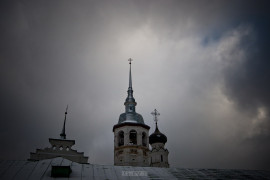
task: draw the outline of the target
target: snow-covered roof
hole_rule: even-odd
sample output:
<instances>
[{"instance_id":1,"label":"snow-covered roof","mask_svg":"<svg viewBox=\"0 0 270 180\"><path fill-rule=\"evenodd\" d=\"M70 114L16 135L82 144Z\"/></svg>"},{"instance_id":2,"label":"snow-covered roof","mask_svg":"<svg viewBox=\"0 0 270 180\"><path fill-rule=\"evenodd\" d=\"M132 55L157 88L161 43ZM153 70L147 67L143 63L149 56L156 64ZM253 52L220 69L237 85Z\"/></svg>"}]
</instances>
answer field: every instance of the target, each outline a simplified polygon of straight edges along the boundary
<instances>
[{"instance_id":1,"label":"snow-covered roof","mask_svg":"<svg viewBox=\"0 0 270 180\"><path fill-rule=\"evenodd\" d=\"M38 161L34 162L28 161L6 161L4 160L0 161L0 179L7 180L11 179L26 180L35 180L39 179L43 180L50 179L54 179L51 175L52 166L70 166L72 171L69 178L57 178L58 180L63 179L75 180L76 179L80 180L85 179L103 180L120 179L141 179L139 180L168 179L270 179L270 171L256 170L239 170L217 169L197 169L175 168L167 168L145 167L118 166L106 165L80 164L60 157L56 158Z\"/></svg>"}]
</instances>

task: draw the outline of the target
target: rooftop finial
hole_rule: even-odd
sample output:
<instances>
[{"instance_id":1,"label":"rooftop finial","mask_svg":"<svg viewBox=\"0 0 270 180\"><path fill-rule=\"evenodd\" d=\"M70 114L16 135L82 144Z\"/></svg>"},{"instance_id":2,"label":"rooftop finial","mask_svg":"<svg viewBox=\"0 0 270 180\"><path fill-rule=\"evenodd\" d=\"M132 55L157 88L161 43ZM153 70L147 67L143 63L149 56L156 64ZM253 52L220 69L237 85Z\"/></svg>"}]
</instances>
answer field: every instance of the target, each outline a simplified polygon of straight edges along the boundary
<instances>
[{"instance_id":1,"label":"rooftop finial","mask_svg":"<svg viewBox=\"0 0 270 180\"><path fill-rule=\"evenodd\" d=\"M65 117L62 131L60 135L61 139L66 139L65 129L66 119L68 107L68 105L67 105L65 113Z\"/></svg>"},{"instance_id":2,"label":"rooftop finial","mask_svg":"<svg viewBox=\"0 0 270 180\"><path fill-rule=\"evenodd\" d=\"M151 114L153 115L156 126L156 130L157 128L157 124L158 118L157 118L160 114L155 108L154 110Z\"/></svg>"},{"instance_id":3,"label":"rooftop finial","mask_svg":"<svg viewBox=\"0 0 270 180\"><path fill-rule=\"evenodd\" d=\"M134 60L130 58L128 59L130 66L129 79L129 90L132 90L132 83L131 70L131 61L132 61Z\"/></svg>"},{"instance_id":4,"label":"rooftop finial","mask_svg":"<svg viewBox=\"0 0 270 180\"><path fill-rule=\"evenodd\" d=\"M128 60L130 65L129 78L129 85L128 89L127 93L128 91L128 96L126 100L126 102L129 101L133 101L131 102L135 101L133 97L132 81L131 70L131 61L133 61L133 59L129 58Z\"/></svg>"}]
</instances>

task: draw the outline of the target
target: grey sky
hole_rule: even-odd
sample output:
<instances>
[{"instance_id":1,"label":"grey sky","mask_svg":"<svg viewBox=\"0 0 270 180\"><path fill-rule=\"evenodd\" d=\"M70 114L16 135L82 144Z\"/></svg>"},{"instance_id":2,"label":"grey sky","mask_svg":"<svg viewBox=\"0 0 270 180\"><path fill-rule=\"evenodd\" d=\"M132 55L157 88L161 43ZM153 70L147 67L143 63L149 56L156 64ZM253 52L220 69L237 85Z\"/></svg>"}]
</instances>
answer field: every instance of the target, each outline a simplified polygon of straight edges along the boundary
<instances>
[{"instance_id":1,"label":"grey sky","mask_svg":"<svg viewBox=\"0 0 270 180\"><path fill-rule=\"evenodd\" d=\"M146 124L152 127L149 132L153 132L154 122L150 113L156 107L161 114L159 123L160 131L168 136L167 147L169 151L169 161L172 166L198 168L225 168L270 169L270 127L269 110L270 106L269 85L269 15L267 11L270 7L267 1L254 2L250 1L66 1L2 1L0 5L0 80L1 84L0 93L1 98L0 105L1 118L0 135L2 145L0 159L28 159L30 151L49 146L48 137L59 137L63 121L65 108L69 104L67 124L67 137L76 140L76 148L89 156L89 162L97 164L113 164L113 137L112 128L118 121L119 116L124 110L124 102L128 85L128 58L134 58L132 69L134 96L137 102L137 112L143 115Z\"/></svg>"}]
</instances>

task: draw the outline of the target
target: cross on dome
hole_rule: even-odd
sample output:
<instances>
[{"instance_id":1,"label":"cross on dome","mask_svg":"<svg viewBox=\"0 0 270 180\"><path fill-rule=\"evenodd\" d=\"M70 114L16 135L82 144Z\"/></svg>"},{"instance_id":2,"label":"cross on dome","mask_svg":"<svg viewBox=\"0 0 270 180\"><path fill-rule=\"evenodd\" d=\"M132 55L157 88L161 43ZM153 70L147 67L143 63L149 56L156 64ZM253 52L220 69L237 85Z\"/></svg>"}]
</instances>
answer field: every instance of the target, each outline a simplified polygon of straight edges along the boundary
<instances>
[{"instance_id":1,"label":"cross on dome","mask_svg":"<svg viewBox=\"0 0 270 180\"><path fill-rule=\"evenodd\" d=\"M160 116L160 114L155 108L154 110L151 114L153 115L154 119L154 120L156 123L157 125L158 118L156 117Z\"/></svg>"}]
</instances>

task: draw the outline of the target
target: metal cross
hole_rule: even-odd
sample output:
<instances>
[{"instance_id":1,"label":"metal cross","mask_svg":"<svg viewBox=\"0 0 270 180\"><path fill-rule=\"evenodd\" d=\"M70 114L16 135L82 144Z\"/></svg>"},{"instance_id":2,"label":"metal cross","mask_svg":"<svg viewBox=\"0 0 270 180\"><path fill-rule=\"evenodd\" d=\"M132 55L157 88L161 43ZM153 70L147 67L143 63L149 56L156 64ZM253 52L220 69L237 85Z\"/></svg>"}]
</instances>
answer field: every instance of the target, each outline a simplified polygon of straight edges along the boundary
<instances>
[{"instance_id":1,"label":"metal cross","mask_svg":"<svg viewBox=\"0 0 270 180\"><path fill-rule=\"evenodd\" d=\"M133 61L134 60L130 58L128 59L129 63L130 65L132 60Z\"/></svg>"},{"instance_id":2,"label":"metal cross","mask_svg":"<svg viewBox=\"0 0 270 180\"><path fill-rule=\"evenodd\" d=\"M154 120L157 124L158 119L157 118L160 114L155 108L154 110L151 114L154 116Z\"/></svg>"}]
</instances>

